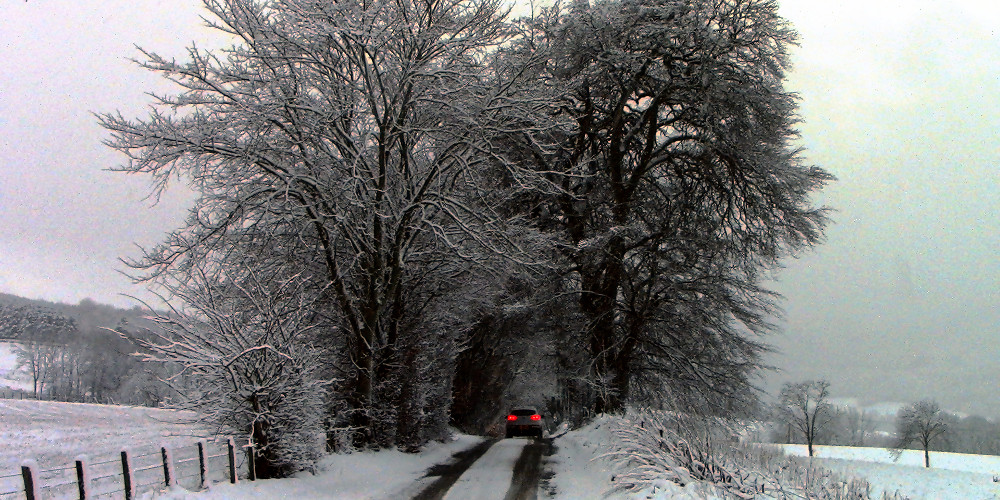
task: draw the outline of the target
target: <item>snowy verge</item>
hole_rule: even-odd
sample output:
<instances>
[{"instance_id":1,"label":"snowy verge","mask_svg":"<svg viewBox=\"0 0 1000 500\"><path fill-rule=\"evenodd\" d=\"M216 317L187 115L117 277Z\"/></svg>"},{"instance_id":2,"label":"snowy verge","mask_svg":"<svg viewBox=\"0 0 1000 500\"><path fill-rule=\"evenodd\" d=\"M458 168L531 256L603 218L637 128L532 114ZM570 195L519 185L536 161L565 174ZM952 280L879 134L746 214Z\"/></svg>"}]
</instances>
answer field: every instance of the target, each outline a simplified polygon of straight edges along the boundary
<instances>
[{"instance_id":1,"label":"snowy verge","mask_svg":"<svg viewBox=\"0 0 1000 500\"><path fill-rule=\"evenodd\" d=\"M301 473L291 478L276 480L243 481L235 485L225 483L214 485L206 491L192 492L177 487L155 494L152 498L170 500L213 500L275 498L293 498L297 500L313 500L334 498L347 500L412 498L434 478L423 478L427 469L436 464L448 462L453 454L472 447L483 440L479 437L458 434L449 442L428 444L421 452L414 454L391 450L330 455L321 460L317 474Z\"/></svg>"},{"instance_id":2,"label":"snowy verge","mask_svg":"<svg viewBox=\"0 0 1000 500\"><path fill-rule=\"evenodd\" d=\"M544 488L551 497L558 499L596 500L600 499L621 500L644 499L654 500L667 499L716 499L698 483L690 483L683 487L670 481L657 481L642 490L634 492L616 491L615 480L622 473L608 454L615 440L614 427L620 422L621 418L602 415L584 427L566 432L554 440L555 452L547 460L546 468L554 475Z\"/></svg>"},{"instance_id":3,"label":"snowy verge","mask_svg":"<svg viewBox=\"0 0 1000 500\"><path fill-rule=\"evenodd\" d=\"M553 498L608 499L616 500L633 499L812 498L816 499L871 498L872 486L865 480L830 472L817 463L796 457L786 457L777 449L740 443L737 438L742 424L690 417L674 413L652 410L632 410L624 417L600 416L591 423L554 441L555 452L547 467L554 475L547 484L547 491ZM890 485L879 490L888 493L887 498L900 498Z\"/></svg>"}]
</instances>

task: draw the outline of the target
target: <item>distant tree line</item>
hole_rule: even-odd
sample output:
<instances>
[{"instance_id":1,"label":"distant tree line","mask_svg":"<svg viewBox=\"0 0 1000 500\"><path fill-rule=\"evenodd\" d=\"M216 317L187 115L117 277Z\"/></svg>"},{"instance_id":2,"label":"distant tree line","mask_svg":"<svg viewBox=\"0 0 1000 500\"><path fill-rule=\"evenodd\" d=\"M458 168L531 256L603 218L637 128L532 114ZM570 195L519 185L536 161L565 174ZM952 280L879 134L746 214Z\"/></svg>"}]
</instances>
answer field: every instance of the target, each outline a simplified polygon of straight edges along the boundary
<instances>
[{"instance_id":1,"label":"distant tree line","mask_svg":"<svg viewBox=\"0 0 1000 500\"><path fill-rule=\"evenodd\" d=\"M261 475L285 475L315 462L311 436L325 434L330 445L415 448L447 434L449 424L478 433L497 425L507 404L535 404L572 420L641 403L715 415L738 415L757 404L752 380L760 366L776 298L760 282L781 260L820 242L826 217L808 198L833 177L821 169L804 164L795 147L795 96L782 87L794 33L771 0L603 0L542 8L532 18L512 20L500 0L445 0L386 2L298 0L206 0L212 26L236 41L221 51L188 50L186 62L144 51L142 65L179 85L177 94L155 96L155 112L138 120L107 113L99 119L112 136L106 143L129 158L118 170L151 176L154 197L179 178L199 194L185 224L131 262L137 280L151 285L174 310L155 318L157 329L141 342L149 361L178 367L187 404L219 426L254 437Z\"/></svg>"},{"instance_id":2,"label":"distant tree line","mask_svg":"<svg viewBox=\"0 0 1000 500\"><path fill-rule=\"evenodd\" d=\"M811 457L814 445L825 445L888 448L898 457L904 449L916 449L924 451L926 467L931 467L930 451L939 451L1000 456L1000 423L978 416L959 416L946 412L933 400L923 400L904 406L894 415L880 415L857 408L832 405L829 400L829 382L823 379L784 384L772 415L773 426L765 439L774 443L806 444Z\"/></svg>"},{"instance_id":3,"label":"distant tree line","mask_svg":"<svg viewBox=\"0 0 1000 500\"><path fill-rule=\"evenodd\" d=\"M32 386L30 392L34 398L59 401L105 403L157 406L167 397L167 387L157 379L166 373L154 365L144 364L134 355L138 346L127 338L132 327L121 311L86 299L76 306L29 303L0 303L0 330L4 339L12 342L17 359L16 372L28 378Z\"/></svg>"}]
</instances>

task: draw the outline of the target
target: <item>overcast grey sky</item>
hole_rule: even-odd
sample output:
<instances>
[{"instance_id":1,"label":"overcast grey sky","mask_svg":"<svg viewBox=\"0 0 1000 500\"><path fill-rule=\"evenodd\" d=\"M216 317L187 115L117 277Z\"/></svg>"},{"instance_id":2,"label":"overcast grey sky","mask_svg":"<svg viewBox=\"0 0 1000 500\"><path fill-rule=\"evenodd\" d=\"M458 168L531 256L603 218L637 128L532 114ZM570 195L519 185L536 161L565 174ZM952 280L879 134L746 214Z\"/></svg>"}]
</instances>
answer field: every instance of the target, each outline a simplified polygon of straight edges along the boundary
<instances>
[{"instance_id":1,"label":"overcast grey sky","mask_svg":"<svg viewBox=\"0 0 1000 500\"><path fill-rule=\"evenodd\" d=\"M837 210L823 246L786 265L774 287L785 295L783 333L770 339L781 352L769 360L783 371L767 379L770 388L786 380L828 378L835 396L860 398L863 402L910 401L931 396L952 409L1000 416L1000 263L1000 5L992 1L877 0L781 0L782 12L803 36L787 86L801 95L802 140L808 160L840 178L816 198ZM156 207L144 200L146 180L102 171L123 159L99 143L105 136L91 113L119 110L126 116L141 116L149 100L143 92L171 88L126 60L137 56L133 43L181 59L192 39L211 47L219 41L200 26L201 2L145 0L82 2L75 0L0 0L0 292L73 303L88 297L104 303L132 306L120 293L145 296L118 273L118 256L136 256L134 244L150 245L182 221L190 194L178 188Z\"/></svg>"}]
</instances>

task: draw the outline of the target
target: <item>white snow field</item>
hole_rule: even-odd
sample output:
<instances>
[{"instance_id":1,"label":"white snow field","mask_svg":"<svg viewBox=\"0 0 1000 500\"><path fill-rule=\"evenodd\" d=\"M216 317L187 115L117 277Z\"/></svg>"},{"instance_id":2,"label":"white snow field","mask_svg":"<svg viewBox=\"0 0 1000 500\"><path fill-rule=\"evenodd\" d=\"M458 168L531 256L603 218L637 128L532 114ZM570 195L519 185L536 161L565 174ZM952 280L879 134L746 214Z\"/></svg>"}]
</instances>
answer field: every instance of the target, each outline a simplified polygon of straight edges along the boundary
<instances>
[{"instance_id":1,"label":"white snow field","mask_svg":"<svg viewBox=\"0 0 1000 500\"><path fill-rule=\"evenodd\" d=\"M17 360L15 346L12 342L0 341L0 378L5 378L17 364Z\"/></svg>"},{"instance_id":2,"label":"white snow field","mask_svg":"<svg viewBox=\"0 0 1000 500\"><path fill-rule=\"evenodd\" d=\"M905 450L898 461L893 460L887 449L831 446L816 446L813 460L815 464L840 474L867 480L872 486L873 499L879 497L883 491L896 491L912 499L949 499L964 500L1000 498L1000 483L994 481L995 477L1000 479L1000 457L941 452L930 452L931 469L925 468L923 452L918 450ZM779 445L787 455L807 457L808 453L805 445Z\"/></svg>"},{"instance_id":3,"label":"white snow field","mask_svg":"<svg viewBox=\"0 0 1000 500\"><path fill-rule=\"evenodd\" d=\"M207 436L207 431L193 424L194 413L151 408L22 400L0 399L0 470L16 469L24 459L35 459L41 468L70 465L78 455L113 454L126 449L165 444L171 446L194 444L199 439Z\"/></svg>"},{"instance_id":4,"label":"white snow field","mask_svg":"<svg viewBox=\"0 0 1000 500\"><path fill-rule=\"evenodd\" d=\"M67 482L63 477L75 475L74 461L82 456L88 464L95 464L89 472L95 476L104 474L104 469L120 471L120 452L125 450L137 457L141 454L159 453L160 446L171 448L189 447L194 454L197 440L208 435L207 431L192 423L192 413L150 408L22 400L0 399L0 497L23 488L20 476L20 467L25 460L35 460L39 471L71 468L46 476L46 484ZM55 491L43 490L45 497L58 497L71 491L74 495L77 491L68 485ZM105 467L98 467L95 463L106 460L114 462Z\"/></svg>"}]
</instances>

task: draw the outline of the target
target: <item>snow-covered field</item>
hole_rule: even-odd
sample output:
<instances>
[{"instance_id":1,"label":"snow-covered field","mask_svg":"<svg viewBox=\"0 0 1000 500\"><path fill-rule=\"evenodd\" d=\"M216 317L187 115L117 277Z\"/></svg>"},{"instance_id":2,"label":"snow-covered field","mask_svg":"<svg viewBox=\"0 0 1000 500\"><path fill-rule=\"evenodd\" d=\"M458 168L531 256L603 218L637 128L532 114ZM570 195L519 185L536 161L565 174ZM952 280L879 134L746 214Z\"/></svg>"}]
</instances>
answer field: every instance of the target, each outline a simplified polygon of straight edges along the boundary
<instances>
[{"instance_id":1,"label":"snow-covered field","mask_svg":"<svg viewBox=\"0 0 1000 500\"><path fill-rule=\"evenodd\" d=\"M161 445L170 448L190 447L193 451L197 439L207 436L207 431L192 423L193 414L160 409L89 404L0 399L0 493L14 492L20 487L20 465L26 460L35 460L39 470L47 470L72 467L77 457L83 457L90 462L113 460L125 449L136 455L152 450L158 452Z\"/></svg>"},{"instance_id":2,"label":"snow-covered field","mask_svg":"<svg viewBox=\"0 0 1000 500\"><path fill-rule=\"evenodd\" d=\"M887 449L828 446L817 446L813 462L820 466L840 474L865 479L873 486L873 497L880 496L883 491L896 491L912 499L949 499L964 500L1000 498L1000 483L994 482L994 477L1000 477L1000 457L939 452L931 452L931 469L924 468L923 451L906 450L898 461L893 461ZM787 455L806 457L808 453L805 445L781 445Z\"/></svg>"},{"instance_id":3,"label":"snow-covered field","mask_svg":"<svg viewBox=\"0 0 1000 500\"><path fill-rule=\"evenodd\" d=\"M100 453L116 453L125 449L165 444L169 446L190 444L207 435L206 431L192 424L193 413L150 408L36 401L0 399L0 471L19 466L21 461L28 458L36 460L41 468L70 465L76 456Z\"/></svg>"},{"instance_id":4,"label":"snow-covered field","mask_svg":"<svg viewBox=\"0 0 1000 500\"><path fill-rule=\"evenodd\" d=\"M188 447L203 431L190 424L190 414L154 409L30 401L0 400L0 476L14 475L7 482L17 482L20 462L28 457L37 460L41 468L71 465L76 456L112 455L123 449L135 449L139 443ZM409 454L393 450L327 456L320 464L318 475L304 473L291 479L217 484L202 492L190 492L179 487L146 496L174 500L203 500L264 498L327 499L386 499L411 498L434 480L423 476L432 465L447 462L454 453L477 445L482 438L458 434L450 442L429 444L421 453ZM873 498L880 498L880 491L898 491L912 499L1000 499L1000 483L993 483L994 476L1000 476L1000 457L932 452L932 469L922 467L922 452L907 452L895 463L884 449L819 446L814 463L843 475L866 479L873 487ZM543 457L545 472L539 498L584 500L681 499L707 498L706 489L697 485L679 486L665 481L636 494L614 491L616 468L604 455L613 441L614 418L601 417L582 429L556 432L553 456ZM526 440L505 440L498 443L456 483L464 498L502 498L511 477L508 470ZM784 445L786 455L805 456L804 446ZM0 492L15 490L7 485Z\"/></svg>"},{"instance_id":5,"label":"snow-covered field","mask_svg":"<svg viewBox=\"0 0 1000 500\"><path fill-rule=\"evenodd\" d=\"M17 361L13 343L10 342L0 341L0 377L6 376L11 369L15 366Z\"/></svg>"}]
</instances>

